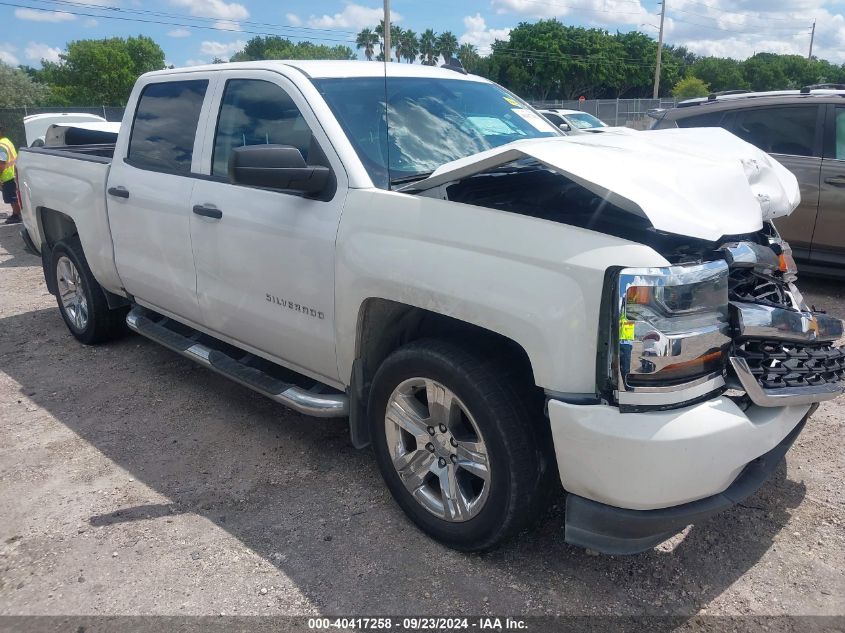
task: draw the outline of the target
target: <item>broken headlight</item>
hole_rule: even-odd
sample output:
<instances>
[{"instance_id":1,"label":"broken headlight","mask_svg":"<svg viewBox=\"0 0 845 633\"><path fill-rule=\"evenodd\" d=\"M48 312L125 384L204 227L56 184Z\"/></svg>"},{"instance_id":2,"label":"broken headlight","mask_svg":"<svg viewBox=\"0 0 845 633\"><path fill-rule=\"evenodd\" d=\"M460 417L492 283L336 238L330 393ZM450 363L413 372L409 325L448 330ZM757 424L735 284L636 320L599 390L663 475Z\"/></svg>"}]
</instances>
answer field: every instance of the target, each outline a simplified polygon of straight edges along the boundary
<instances>
[{"instance_id":1,"label":"broken headlight","mask_svg":"<svg viewBox=\"0 0 845 633\"><path fill-rule=\"evenodd\" d=\"M614 294L615 312L612 327L610 369L615 398L620 407L673 407L705 396L724 387L724 372L730 339L728 308L728 265L722 260L702 264L673 266L662 268L626 268L619 272Z\"/></svg>"}]
</instances>

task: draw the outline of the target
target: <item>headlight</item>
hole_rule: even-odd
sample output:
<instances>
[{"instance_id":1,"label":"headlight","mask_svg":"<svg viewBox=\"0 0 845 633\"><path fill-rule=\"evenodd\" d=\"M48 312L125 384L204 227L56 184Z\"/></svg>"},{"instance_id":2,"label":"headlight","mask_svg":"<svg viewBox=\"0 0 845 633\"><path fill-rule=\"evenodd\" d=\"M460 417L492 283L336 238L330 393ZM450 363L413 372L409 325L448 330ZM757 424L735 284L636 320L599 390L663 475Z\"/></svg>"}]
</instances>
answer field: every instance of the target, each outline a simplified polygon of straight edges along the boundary
<instances>
[{"instance_id":1,"label":"headlight","mask_svg":"<svg viewBox=\"0 0 845 633\"><path fill-rule=\"evenodd\" d=\"M612 352L608 369L615 396L620 407L673 407L707 395L723 387L727 352L731 341L728 311L728 266L724 260L702 264L675 266L663 268L624 269L619 272L614 295L615 311L609 344Z\"/></svg>"}]
</instances>

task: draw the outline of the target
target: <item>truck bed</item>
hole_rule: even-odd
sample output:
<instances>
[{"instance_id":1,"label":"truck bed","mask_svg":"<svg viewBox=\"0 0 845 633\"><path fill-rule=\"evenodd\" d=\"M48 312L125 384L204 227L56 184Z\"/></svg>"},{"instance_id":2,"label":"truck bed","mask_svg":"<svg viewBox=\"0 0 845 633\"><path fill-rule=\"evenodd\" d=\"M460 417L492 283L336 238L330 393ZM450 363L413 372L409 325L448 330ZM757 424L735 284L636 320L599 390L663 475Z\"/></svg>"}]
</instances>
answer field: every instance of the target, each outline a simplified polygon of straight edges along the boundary
<instances>
[{"instance_id":1,"label":"truck bed","mask_svg":"<svg viewBox=\"0 0 845 633\"><path fill-rule=\"evenodd\" d=\"M71 219L76 228L90 267L104 288L113 292L121 290L121 283L115 266L107 208L106 188L115 144L89 144L49 147L21 148L17 162L18 181L25 223L31 239L38 250L49 252L57 238L48 236L62 235L62 217Z\"/></svg>"},{"instance_id":2,"label":"truck bed","mask_svg":"<svg viewBox=\"0 0 845 633\"><path fill-rule=\"evenodd\" d=\"M68 145L47 147L21 148L20 152L28 152L61 156L66 158L95 160L97 162L101 162L110 163L116 147L114 143L106 144Z\"/></svg>"}]
</instances>

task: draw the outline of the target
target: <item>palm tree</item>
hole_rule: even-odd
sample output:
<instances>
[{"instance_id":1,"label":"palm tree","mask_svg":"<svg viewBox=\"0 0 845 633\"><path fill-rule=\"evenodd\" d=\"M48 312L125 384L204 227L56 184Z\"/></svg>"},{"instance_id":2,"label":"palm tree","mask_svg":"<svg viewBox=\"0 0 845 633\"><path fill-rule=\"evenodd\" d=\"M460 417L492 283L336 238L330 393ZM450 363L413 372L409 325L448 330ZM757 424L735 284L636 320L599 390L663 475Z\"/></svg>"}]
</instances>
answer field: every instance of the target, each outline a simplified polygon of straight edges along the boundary
<instances>
[{"instance_id":1,"label":"palm tree","mask_svg":"<svg viewBox=\"0 0 845 633\"><path fill-rule=\"evenodd\" d=\"M457 39L453 33L449 31L445 31L437 38L437 47L439 52L443 57L446 64L450 62L452 57L458 49L458 43Z\"/></svg>"},{"instance_id":2,"label":"palm tree","mask_svg":"<svg viewBox=\"0 0 845 633\"><path fill-rule=\"evenodd\" d=\"M381 59L378 60L383 62L384 58L384 21L380 20L378 26L374 30L379 39L378 43L380 48L381 54L380 53Z\"/></svg>"},{"instance_id":3,"label":"palm tree","mask_svg":"<svg viewBox=\"0 0 845 633\"><path fill-rule=\"evenodd\" d=\"M374 47L379 41L379 35L369 28L365 28L357 34L356 43L357 49L364 49L364 53L368 61L372 61L374 53Z\"/></svg>"},{"instance_id":4,"label":"palm tree","mask_svg":"<svg viewBox=\"0 0 845 633\"><path fill-rule=\"evenodd\" d=\"M436 65L436 59L439 53L438 52L437 35L430 27L421 34L419 42L419 48L422 58L422 64L432 66Z\"/></svg>"},{"instance_id":5,"label":"palm tree","mask_svg":"<svg viewBox=\"0 0 845 633\"><path fill-rule=\"evenodd\" d=\"M400 47L401 51L401 57L405 59L407 63L413 63L419 53L419 41L416 34L413 30L409 29L402 32L400 39L401 43Z\"/></svg>"},{"instance_id":6,"label":"palm tree","mask_svg":"<svg viewBox=\"0 0 845 633\"><path fill-rule=\"evenodd\" d=\"M401 47L403 30L398 26L391 24L390 31L391 45L395 52L391 59L394 61L401 62Z\"/></svg>"},{"instance_id":7,"label":"palm tree","mask_svg":"<svg viewBox=\"0 0 845 633\"><path fill-rule=\"evenodd\" d=\"M468 43L460 44L460 47L457 52L457 56L462 65L467 72L473 72L477 64L479 56L475 45Z\"/></svg>"}]
</instances>

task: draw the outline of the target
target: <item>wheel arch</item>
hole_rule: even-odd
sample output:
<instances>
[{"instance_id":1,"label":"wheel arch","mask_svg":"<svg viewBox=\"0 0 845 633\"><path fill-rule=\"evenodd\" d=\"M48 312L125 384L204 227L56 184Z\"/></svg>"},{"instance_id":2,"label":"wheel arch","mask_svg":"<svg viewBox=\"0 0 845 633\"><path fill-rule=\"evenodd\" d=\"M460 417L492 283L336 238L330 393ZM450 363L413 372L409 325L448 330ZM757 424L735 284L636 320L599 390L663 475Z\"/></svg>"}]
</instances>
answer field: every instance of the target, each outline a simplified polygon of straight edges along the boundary
<instances>
[{"instance_id":1,"label":"wheel arch","mask_svg":"<svg viewBox=\"0 0 845 633\"><path fill-rule=\"evenodd\" d=\"M40 207L35 210L39 231L42 241L40 246L43 270L48 291L56 296L57 288L52 257L52 249L58 242L78 235L78 229L74 220L68 215L57 210L46 207Z\"/></svg>"},{"instance_id":2,"label":"wheel arch","mask_svg":"<svg viewBox=\"0 0 845 633\"><path fill-rule=\"evenodd\" d=\"M524 347L514 340L496 332L468 322L429 310L389 299L371 297L361 303L358 314L355 341L355 348L350 385L350 432L353 445L359 448L368 445L370 440L366 415L367 404L373 377L384 360L395 350L412 341L424 338L448 339L457 342L462 346L485 354L507 359L513 370L513 378L522 382L529 387L534 387L536 383L531 361Z\"/></svg>"}]
</instances>

